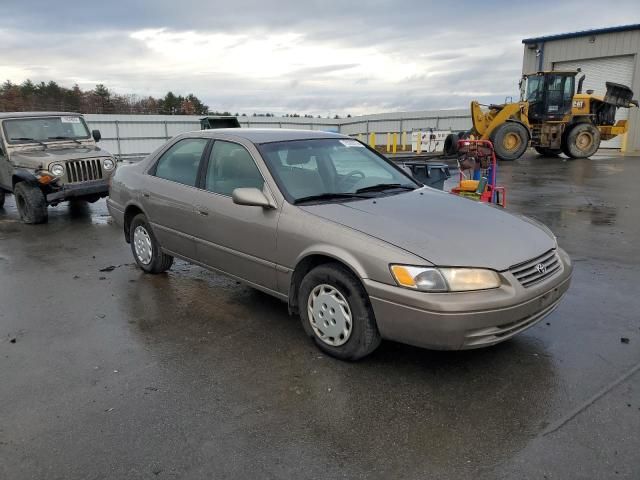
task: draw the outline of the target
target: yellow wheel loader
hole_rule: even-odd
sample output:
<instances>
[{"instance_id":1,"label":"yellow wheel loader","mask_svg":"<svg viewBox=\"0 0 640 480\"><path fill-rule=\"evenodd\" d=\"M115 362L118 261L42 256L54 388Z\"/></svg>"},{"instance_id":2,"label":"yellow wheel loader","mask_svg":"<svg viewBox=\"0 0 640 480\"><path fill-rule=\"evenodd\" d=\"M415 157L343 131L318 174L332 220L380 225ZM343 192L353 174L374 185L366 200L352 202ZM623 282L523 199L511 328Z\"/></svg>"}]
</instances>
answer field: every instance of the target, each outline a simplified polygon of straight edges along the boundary
<instances>
[{"instance_id":1,"label":"yellow wheel loader","mask_svg":"<svg viewBox=\"0 0 640 480\"><path fill-rule=\"evenodd\" d=\"M520 83L521 101L489 106L484 110L477 101L470 102L473 127L469 132L449 135L445 141L444 149L447 154L456 154L458 140L464 138L491 140L497 157L502 160L514 160L523 155L529 145L545 156L563 153L572 158L584 158L593 155L598 149L602 140L609 140L628 131L627 120L614 120L618 108L638 107L638 100L632 100L633 92L627 86L606 81L606 93L603 97L595 95L591 89L582 94L582 86L585 76L580 77L576 88L576 77L579 71L547 71L523 76Z\"/></svg>"}]
</instances>

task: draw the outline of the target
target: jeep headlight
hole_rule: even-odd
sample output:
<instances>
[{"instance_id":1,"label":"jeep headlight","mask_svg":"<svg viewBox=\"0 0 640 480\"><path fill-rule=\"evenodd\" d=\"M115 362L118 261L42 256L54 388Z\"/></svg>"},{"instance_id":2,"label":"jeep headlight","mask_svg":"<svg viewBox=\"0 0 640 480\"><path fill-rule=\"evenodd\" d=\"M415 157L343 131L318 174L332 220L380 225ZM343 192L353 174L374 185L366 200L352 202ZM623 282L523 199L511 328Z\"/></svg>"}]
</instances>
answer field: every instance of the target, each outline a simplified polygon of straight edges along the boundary
<instances>
[{"instance_id":1,"label":"jeep headlight","mask_svg":"<svg viewBox=\"0 0 640 480\"><path fill-rule=\"evenodd\" d=\"M60 177L64 175L64 167L60 164L53 164L52 166L51 164L49 171L54 175L57 177Z\"/></svg>"},{"instance_id":2,"label":"jeep headlight","mask_svg":"<svg viewBox=\"0 0 640 480\"><path fill-rule=\"evenodd\" d=\"M457 292L492 289L500 286L500 277L495 271L475 268L446 268L422 267L399 265L391 265L391 272L398 285L407 288L430 292Z\"/></svg>"},{"instance_id":3,"label":"jeep headlight","mask_svg":"<svg viewBox=\"0 0 640 480\"><path fill-rule=\"evenodd\" d=\"M108 158L106 159L104 159L102 163L104 169L108 171L110 171L114 169L115 165L114 161L112 159Z\"/></svg>"}]
</instances>

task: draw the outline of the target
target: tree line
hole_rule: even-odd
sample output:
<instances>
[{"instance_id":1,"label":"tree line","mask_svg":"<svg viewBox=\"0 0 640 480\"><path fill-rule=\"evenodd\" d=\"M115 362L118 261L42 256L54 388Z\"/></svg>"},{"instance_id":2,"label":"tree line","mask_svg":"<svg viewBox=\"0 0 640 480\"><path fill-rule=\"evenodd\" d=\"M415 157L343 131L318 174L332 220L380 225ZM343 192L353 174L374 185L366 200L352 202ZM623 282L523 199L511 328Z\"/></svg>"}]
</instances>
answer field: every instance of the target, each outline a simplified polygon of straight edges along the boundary
<instances>
[{"instance_id":1,"label":"tree line","mask_svg":"<svg viewBox=\"0 0 640 480\"><path fill-rule=\"evenodd\" d=\"M218 112L210 112L209 107L192 93L185 96L177 95L170 91L163 98L155 98L151 96L143 97L133 94L117 94L108 89L105 85L99 84L92 90L83 90L76 84L71 88L67 88L58 84L54 81L35 83L28 79L20 84L15 84L8 80L0 86L0 111L70 111L91 114L152 114L185 115L222 114Z\"/></svg>"},{"instance_id":2,"label":"tree line","mask_svg":"<svg viewBox=\"0 0 640 480\"><path fill-rule=\"evenodd\" d=\"M8 112L21 111L67 111L91 114L153 114L176 115L233 115L228 111L213 111L191 92L187 96L176 95L170 90L164 97L156 98L151 96L143 97L133 94L117 94L102 84L97 84L93 90L83 90L76 84L71 88L64 87L53 81L35 83L29 79L19 84L7 80L0 87L0 111ZM292 118L315 118L310 114L287 113L281 116ZM253 113L251 117L275 117L274 113ZM236 117L247 117L246 113L234 113ZM335 115L333 119L340 119L340 115ZM323 118L319 114L316 118ZM345 118L351 118L350 114Z\"/></svg>"}]
</instances>

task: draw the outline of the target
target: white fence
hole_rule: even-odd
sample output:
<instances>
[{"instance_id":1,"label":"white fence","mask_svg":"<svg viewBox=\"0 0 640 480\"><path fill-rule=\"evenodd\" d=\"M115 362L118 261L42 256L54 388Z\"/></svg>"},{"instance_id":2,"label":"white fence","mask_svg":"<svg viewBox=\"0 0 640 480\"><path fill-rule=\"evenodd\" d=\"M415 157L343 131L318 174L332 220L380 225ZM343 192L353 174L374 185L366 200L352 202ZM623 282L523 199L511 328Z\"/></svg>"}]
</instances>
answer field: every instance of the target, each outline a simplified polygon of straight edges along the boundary
<instances>
[{"instance_id":1,"label":"white fence","mask_svg":"<svg viewBox=\"0 0 640 480\"><path fill-rule=\"evenodd\" d=\"M471 126L471 118L468 110L441 110L380 114L342 119L326 119L295 117L237 117L243 128L278 128L307 129L337 132L353 136L360 135L368 139L371 133L376 133L376 143L383 146L386 142L386 133L398 133L432 129L457 131L468 130ZM138 157L147 155L177 134L200 129L200 116L142 115L107 115L89 114L85 117L91 129L100 129L102 136L101 147L119 157Z\"/></svg>"}]
</instances>

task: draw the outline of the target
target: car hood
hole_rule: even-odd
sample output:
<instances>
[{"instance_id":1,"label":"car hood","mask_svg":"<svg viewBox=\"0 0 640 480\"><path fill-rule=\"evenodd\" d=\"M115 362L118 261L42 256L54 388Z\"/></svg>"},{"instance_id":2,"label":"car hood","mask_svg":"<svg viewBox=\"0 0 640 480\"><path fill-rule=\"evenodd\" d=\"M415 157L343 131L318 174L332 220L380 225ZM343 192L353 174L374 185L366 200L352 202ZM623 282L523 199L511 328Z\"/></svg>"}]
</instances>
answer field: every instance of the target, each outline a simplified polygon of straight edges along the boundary
<instances>
[{"instance_id":1,"label":"car hood","mask_svg":"<svg viewBox=\"0 0 640 480\"><path fill-rule=\"evenodd\" d=\"M30 150L22 150L12 152L10 157L12 162L17 166L32 168L46 168L51 163L100 157L112 157L109 153L96 146L79 145L75 147L70 147L58 148L50 146L46 149Z\"/></svg>"},{"instance_id":2,"label":"car hood","mask_svg":"<svg viewBox=\"0 0 640 480\"><path fill-rule=\"evenodd\" d=\"M423 188L412 192L366 200L299 206L304 211L375 237L412 253L438 266L460 266L489 268L500 271L538 256L556 247L556 239L550 231L531 219L509 213L496 207L456 196L430 188Z\"/></svg>"}]
</instances>

